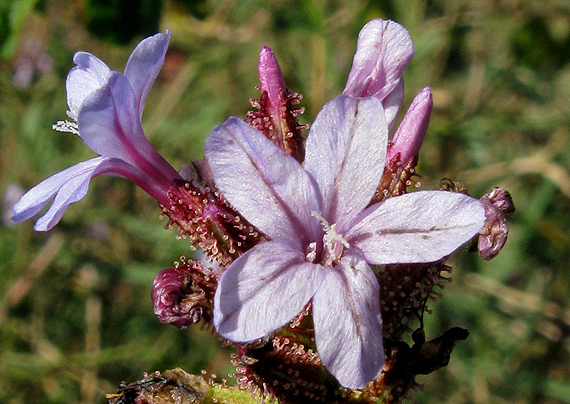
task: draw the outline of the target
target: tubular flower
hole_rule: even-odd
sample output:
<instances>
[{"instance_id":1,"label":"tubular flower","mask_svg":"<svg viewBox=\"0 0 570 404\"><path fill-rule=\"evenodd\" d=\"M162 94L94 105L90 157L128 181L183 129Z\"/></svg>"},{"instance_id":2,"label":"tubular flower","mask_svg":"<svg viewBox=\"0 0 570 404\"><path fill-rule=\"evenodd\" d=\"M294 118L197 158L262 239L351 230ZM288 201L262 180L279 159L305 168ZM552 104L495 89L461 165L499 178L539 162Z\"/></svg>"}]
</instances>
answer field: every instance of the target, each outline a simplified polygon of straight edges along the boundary
<instances>
[{"instance_id":1,"label":"tubular flower","mask_svg":"<svg viewBox=\"0 0 570 404\"><path fill-rule=\"evenodd\" d=\"M312 301L315 342L322 363L343 386L351 389L362 388L381 373L384 361L378 280L369 265L433 262L447 256L479 232L485 221L485 210L479 201L466 195L441 191L422 191L391 198L369 206L384 169L388 137L388 125L381 100L376 97L354 98L341 95L324 106L311 127L306 143L304 166L287 154L256 129L233 117L215 129L206 141L205 153L217 187L240 214L268 237L270 241L260 243L234 261L224 272L214 298L214 325L222 336L235 342L249 342L265 336L285 325Z\"/></svg>"},{"instance_id":2,"label":"tubular flower","mask_svg":"<svg viewBox=\"0 0 570 404\"><path fill-rule=\"evenodd\" d=\"M396 22L388 20L375 19L366 24L359 33L357 48L349 75L343 94L352 97L376 97L381 101L384 108L388 125L391 129L404 97L404 87L403 72L410 62L414 54L414 49L411 37L405 28Z\"/></svg>"},{"instance_id":3,"label":"tubular flower","mask_svg":"<svg viewBox=\"0 0 570 404\"><path fill-rule=\"evenodd\" d=\"M81 137L86 144L100 156L73 166L46 179L27 192L13 207L13 221L23 221L35 215L53 198L54 202L48 210L36 223L34 228L38 231L47 231L57 224L69 205L80 200L86 195L90 180L97 175L108 175L126 178L137 184L162 204L169 203L167 192L181 176L156 152L145 137L141 124L141 119L146 97L163 63L170 36L168 31L145 39L137 46L130 56L123 74L109 69L106 64L91 54L84 52L75 53L73 60L76 65L69 73L66 82L68 110L67 114L73 120L59 122L53 126L56 130L75 133Z\"/></svg>"}]
</instances>

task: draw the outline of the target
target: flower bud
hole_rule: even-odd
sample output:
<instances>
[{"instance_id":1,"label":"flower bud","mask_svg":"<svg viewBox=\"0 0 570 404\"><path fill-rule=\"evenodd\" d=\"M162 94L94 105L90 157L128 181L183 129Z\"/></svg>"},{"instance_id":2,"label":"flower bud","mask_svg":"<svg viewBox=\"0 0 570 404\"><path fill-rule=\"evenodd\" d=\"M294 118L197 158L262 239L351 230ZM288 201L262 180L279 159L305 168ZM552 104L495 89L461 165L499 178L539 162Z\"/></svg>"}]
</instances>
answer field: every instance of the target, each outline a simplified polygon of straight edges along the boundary
<instances>
[{"instance_id":1,"label":"flower bud","mask_svg":"<svg viewBox=\"0 0 570 404\"><path fill-rule=\"evenodd\" d=\"M300 131L306 127L298 123L297 116L303 113L303 109L294 107L300 102L301 96L288 90L285 85L282 74L275 56L269 47L263 46L260 53L258 65L258 72L260 83L261 96L259 100L251 100L251 105L259 110L249 111L244 121L259 130L277 146L299 161L303 161L303 138Z\"/></svg>"},{"instance_id":2,"label":"flower bud","mask_svg":"<svg viewBox=\"0 0 570 404\"><path fill-rule=\"evenodd\" d=\"M420 149L426 134L433 106L433 99L430 87L426 87L421 92L416 95L398 128L394 135L392 142L388 150L386 161L390 162L399 152L400 156L399 160L403 164L405 164L418 155Z\"/></svg>"},{"instance_id":3,"label":"flower bud","mask_svg":"<svg viewBox=\"0 0 570 404\"><path fill-rule=\"evenodd\" d=\"M200 262L188 261L181 259L182 263L162 270L156 275L151 293L155 314L162 323L174 325L179 328L184 328L201 320L208 324L211 320L212 314L213 298L217 284L217 276L214 271L204 267Z\"/></svg>"}]
</instances>

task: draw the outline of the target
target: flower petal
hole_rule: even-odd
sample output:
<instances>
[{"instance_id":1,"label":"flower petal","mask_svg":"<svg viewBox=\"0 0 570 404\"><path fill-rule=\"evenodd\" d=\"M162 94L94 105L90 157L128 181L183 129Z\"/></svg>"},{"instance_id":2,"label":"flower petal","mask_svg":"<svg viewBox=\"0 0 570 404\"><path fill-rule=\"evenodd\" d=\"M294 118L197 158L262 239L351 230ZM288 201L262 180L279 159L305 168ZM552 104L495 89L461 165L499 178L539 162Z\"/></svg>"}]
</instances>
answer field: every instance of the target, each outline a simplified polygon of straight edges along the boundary
<instances>
[{"instance_id":1,"label":"flower petal","mask_svg":"<svg viewBox=\"0 0 570 404\"><path fill-rule=\"evenodd\" d=\"M390 130L394 127L395 120L401 106L404 96L404 79L402 78L392 92L385 97L382 101L382 104L385 110L385 114L387 123Z\"/></svg>"},{"instance_id":2,"label":"flower petal","mask_svg":"<svg viewBox=\"0 0 570 404\"><path fill-rule=\"evenodd\" d=\"M368 205L378 185L384 169L388 131L381 103L375 98L367 98L355 99L344 96L338 96L322 108L311 127L306 143L305 169L315 178L323 198L323 216L331 223L337 223L337 229L342 233L349 221Z\"/></svg>"},{"instance_id":3,"label":"flower petal","mask_svg":"<svg viewBox=\"0 0 570 404\"><path fill-rule=\"evenodd\" d=\"M165 33L159 33L145 39L140 42L131 54L127 62L124 72L132 87L135 95L136 105L138 105L139 119L142 115L147 95L155 80L163 64L170 39L170 32L168 29Z\"/></svg>"},{"instance_id":4,"label":"flower petal","mask_svg":"<svg viewBox=\"0 0 570 404\"><path fill-rule=\"evenodd\" d=\"M122 74L112 71L107 83L87 97L83 103L78 118L78 126L82 138L89 147L102 156L119 158L134 164L132 153L140 147L144 148L148 142L144 135L138 116L138 112L136 108L134 94L129 82Z\"/></svg>"},{"instance_id":5,"label":"flower petal","mask_svg":"<svg viewBox=\"0 0 570 404\"><path fill-rule=\"evenodd\" d=\"M379 304L379 287L376 277L362 256L354 250L349 250L341 260L338 266L327 270L319 289L313 298L313 316L317 351L324 365L345 388L358 389L365 387L367 383L380 375L384 364L384 353L382 335L382 323Z\"/></svg>"},{"instance_id":6,"label":"flower petal","mask_svg":"<svg viewBox=\"0 0 570 404\"><path fill-rule=\"evenodd\" d=\"M321 282L323 272L318 265L306 262L303 253L286 243L270 241L256 246L232 263L223 273L214 299L214 324L218 332L224 337L236 342L246 342L261 338L286 324L299 314L315 293Z\"/></svg>"},{"instance_id":7,"label":"flower petal","mask_svg":"<svg viewBox=\"0 0 570 404\"><path fill-rule=\"evenodd\" d=\"M66 182L75 177L81 175L86 172L92 172L101 162L103 158L99 157L78 164L55 174L39 183L27 192L13 205L12 209L14 213L12 220L18 222L26 220L30 218L40 211Z\"/></svg>"},{"instance_id":8,"label":"flower petal","mask_svg":"<svg viewBox=\"0 0 570 404\"><path fill-rule=\"evenodd\" d=\"M294 158L286 154L256 129L237 118L231 117L223 125L216 127L205 142L205 155L211 167L216 185L229 202L249 221L272 239L294 242L299 248L323 236L319 221L311 215L313 211L320 211L320 200L316 185L308 174Z\"/></svg>"},{"instance_id":9,"label":"flower petal","mask_svg":"<svg viewBox=\"0 0 570 404\"><path fill-rule=\"evenodd\" d=\"M414 54L412 39L406 29L396 22L377 19L371 21L364 26L359 35L357 47L352 66L343 94L352 97L365 97L374 96L383 101L399 86L402 88L398 91L403 93L402 73L410 62ZM394 106L394 98L389 103ZM398 108L401 102L399 98Z\"/></svg>"},{"instance_id":10,"label":"flower petal","mask_svg":"<svg viewBox=\"0 0 570 404\"><path fill-rule=\"evenodd\" d=\"M69 116L77 121L78 111L82 103L88 95L105 85L111 73L111 71L106 64L96 57L86 52L78 52L73 56L73 61L77 66L71 69L67 77L66 82L67 99L69 110Z\"/></svg>"},{"instance_id":11,"label":"flower petal","mask_svg":"<svg viewBox=\"0 0 570 404\"><path fill-rule=\"evenodd\" d=\"M78 164L60 172L46 179L34 187L21 197L19 201L12 207L14 213L13 220L19 222L32 217L37 213L55 196L54 202L50 208L36 223L34 227L36 231L48 231L57 224L69 205L80 200L86 195L91 178L100 175L105 174L123 177L131 177L133 168L120 160L98 157Z\"/></svg>"},{"instance_id":12,"label":"flower petal","mask_svg":"<svg viewBox=\"0 0 570 404\"><path fill-rule=\"evenodd\" d=\"M373 205L364 211L355 221L345 238L351 246L361 249L369 263L376 264L434 262L450 254L478 233L485 223L485 213L481 202L464 194L442 191L422 191L387 199L386 201Z\"/></svg>"},{"instance_id":13,"label":"flower petal","mask_svg":"<svg viewBox=\"0 0 570 404\"><path fill-rule=\"evenodd\" d=\"M133 90L125 76L112 71L106 85L89 95L81 105L77 121L80 134L85 143L96 152L103 156L121 159L147 173L149 180L153 180L157 183L166 183L179 176L175 170L158 154L145 137L140 121Z\"/></svg>"}]
</instances>

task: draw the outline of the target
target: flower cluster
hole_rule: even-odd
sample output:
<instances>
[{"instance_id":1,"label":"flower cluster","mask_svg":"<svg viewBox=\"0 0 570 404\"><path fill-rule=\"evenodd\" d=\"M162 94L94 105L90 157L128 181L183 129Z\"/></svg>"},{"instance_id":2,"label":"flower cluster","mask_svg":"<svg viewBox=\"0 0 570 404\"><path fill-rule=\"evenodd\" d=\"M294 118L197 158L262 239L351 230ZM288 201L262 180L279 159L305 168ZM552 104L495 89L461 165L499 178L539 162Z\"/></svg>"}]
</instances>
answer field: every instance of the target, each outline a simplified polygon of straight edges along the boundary
<instances>
[{"instance_id":1,"label":"flower cluster","mask_svg":"<svg viewBox=\"0 0 570 404\"><path fill-rule=\"evenodd\" d=\"M33 217L54 197L52 207L36 222L35 230L49 230L59 221L68 205L84 197L92 177L104 174L128 178L157 199L164 215L220 266L212 269L190 259L158 273L153 286L152 295L156 315L164 322L182 328L201 321L212 326L227 341L239 347L235 362L241 385L286 399L290 393L325 400L347 390L364 389L360 400L372 399L390 384L404 367L410 380L419 373L445 365L452 348L445 349L435 360L413 359L421 365L405 367L392 353L413 312L424 306L450 254L478 235L480 254L487 259L497 254L506 240L507 228L504 215L512 210L512 203L499 188L478 201L465 193L445 190L407 192L432 112L432 95L428 86L415 97L396 130L394 126L404 95L403 72L415 54L411 38L402 26L392 21L372 20L361 30L353 63L344 91L324 106L312 124L305 140L298 122L300 95L287 90L277 60L268 47L263 47L259 56L260 99L252 101L253 110L243 119L232 117L214 129L205 142L205 160L193 163L176 172L147 142L140 121L146 97L163 63L170 35L168 31L143 40L133 52L123 74L112 71L101 61L88 53L78 52L66 82L70 121L60 122L53 128L78 134L100 156L53 175L29 191L13 206L15 222ZM450 346L467 335L454 332L440 338ZM427 344L424 337L415 344Z\"/></svg>"}]
</instances>

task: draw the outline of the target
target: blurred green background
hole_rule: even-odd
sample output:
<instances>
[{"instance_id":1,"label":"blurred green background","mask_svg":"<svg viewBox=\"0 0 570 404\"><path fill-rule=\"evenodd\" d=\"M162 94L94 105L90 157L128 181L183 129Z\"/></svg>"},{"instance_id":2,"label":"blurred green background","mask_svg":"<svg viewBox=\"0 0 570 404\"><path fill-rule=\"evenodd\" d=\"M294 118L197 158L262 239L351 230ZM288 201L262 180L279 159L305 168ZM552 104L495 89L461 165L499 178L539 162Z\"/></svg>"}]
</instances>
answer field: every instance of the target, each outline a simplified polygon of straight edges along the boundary
<instances>
[{"instance_id":1,"label":"blurred green background","mask_svg":"<svg viewBox=\"0 0 570 404\"><path fill-rule=\"evenodd\" d=\"M485 263L472 254L459 253L451 260L453 281L444 288L442 298L429 304L433 313L426 317L426 335L431 339L453 325L470 329L470 338L458 345L447 368L418 379L425 387L412 394L417 403L570 403L570 3L566 0L535 1L531 0L287 1L230 0L172 1L148 0L0 0L0 195L3 200L3 220L0 226L0 403L103 403L121 380L139 380L143 373L180 366L189 371L217 375L217 381L231 372L230 351L219 348L218 339L198 326L184 331L160 324L153 314L149 293L155 272L192 253L186 240L177 240L175 230L164 230L155 201L126 180L101 177L92 182L87 198L69 208L60 224L49 233L34 233L32 220L15 226L9 220L8 208L16 195L56 172L94 155L77 136L52 131L51 124L66 118L65 78L76 50L90 51L121 72L132 48L145 36L170 27L173 35L166 62L147 102L142 124L153 145L175 167L203 156L203 141L213 127L231 115L243 117L249 108L249 98L258 97L256 67L260 46L267 43L278 57L289 88L304 95L301 123L310 123L322 105L342 91L351 64L359 29L369 20L378 17L397 20L411 32L416 48L416 56L407 71L405 109L415 94L428 84L433 90L435 106L430 129L420 155L421 184L424 189L435 188L444 176L463 182L477 198L497 184L511 191L517 209L506 246L497 259Z\"/></svg>"}]
</instances>

